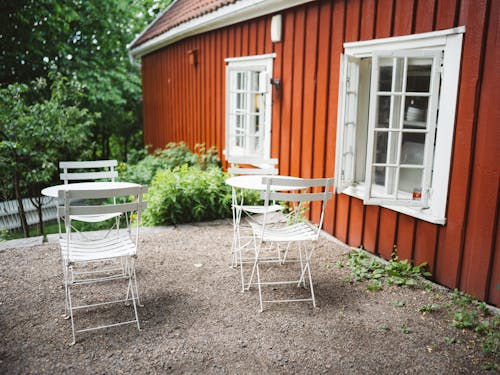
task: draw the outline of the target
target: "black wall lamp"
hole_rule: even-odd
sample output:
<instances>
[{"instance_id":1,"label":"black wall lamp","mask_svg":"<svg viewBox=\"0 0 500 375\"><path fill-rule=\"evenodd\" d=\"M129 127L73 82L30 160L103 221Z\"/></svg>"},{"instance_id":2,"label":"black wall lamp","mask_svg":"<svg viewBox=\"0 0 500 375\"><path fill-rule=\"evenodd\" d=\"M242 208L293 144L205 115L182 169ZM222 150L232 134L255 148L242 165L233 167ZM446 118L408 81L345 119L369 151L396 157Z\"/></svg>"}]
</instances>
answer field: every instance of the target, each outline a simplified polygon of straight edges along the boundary
<instances>
[{"instance_id":1,"label":"black wall lamp","mask_svg":"<svg viewBox=\"0 0 500 375\"><path fill-rule=\"evenodd\" d=\"M272 79L272 77L270 80L270 84L274 86L275 86L277 92L279 93L281 89L281 80L277 79Z\"/></svg>"}]
</instances>

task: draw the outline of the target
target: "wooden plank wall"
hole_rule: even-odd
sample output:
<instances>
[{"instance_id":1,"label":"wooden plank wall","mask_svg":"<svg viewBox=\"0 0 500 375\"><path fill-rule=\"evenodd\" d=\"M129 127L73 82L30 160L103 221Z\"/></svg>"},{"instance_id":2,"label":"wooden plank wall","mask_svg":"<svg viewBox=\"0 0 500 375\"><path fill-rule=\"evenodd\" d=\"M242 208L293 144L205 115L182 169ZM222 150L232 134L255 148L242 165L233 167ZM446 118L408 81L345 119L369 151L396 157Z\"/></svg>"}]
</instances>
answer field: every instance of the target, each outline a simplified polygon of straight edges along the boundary
<instances>
[{"instance_id":1,"label":"wooden plank wall","mask_svg":"<svg viewBox=\"0 0 500 375\"><path fill-rule=\"evenodd\" d=\"M275 52L274 77L282 81L280 92L273 89L272 136L272 156L280 158L280 174L308 177L334 176L339 67L339 56L343 50L342 43L347 42L433 31L466 25L463 52L446 226L434 225L378 206L364 206L361 200L340 194L333 199L326 212L325 230L349 245L359 246L388 259L396 246L400 258L414 259L415 263L428 262L435 281L452 288L456 287L482 300L500 306L500 240L498 223L500 186L499 169L500 119L498 105L500 74L498 14L500 2L492 0L340 0L315 2L281 12L283 16L283 39L281 43L271 43L269 34L271 15L189 38L144 57L142 61L145 142L157 149L172 141L184 141L191 147L201 142L224 149L225 105L225 69L224 58ZM190 65L188 53L194 49L197 53L198 65ZM315 209L312 218L318 218Z\"/></svg>"}]
</instances>

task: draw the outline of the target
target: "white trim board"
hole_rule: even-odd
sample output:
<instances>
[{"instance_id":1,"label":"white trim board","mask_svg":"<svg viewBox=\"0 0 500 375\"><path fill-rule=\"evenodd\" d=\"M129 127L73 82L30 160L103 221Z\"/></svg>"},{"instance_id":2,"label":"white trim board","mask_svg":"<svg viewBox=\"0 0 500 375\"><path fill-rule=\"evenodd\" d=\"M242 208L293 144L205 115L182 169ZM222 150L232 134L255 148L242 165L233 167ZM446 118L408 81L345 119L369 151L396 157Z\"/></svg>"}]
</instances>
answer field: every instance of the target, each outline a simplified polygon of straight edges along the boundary
<instances>
[{"instance_id":1,"label":"white trim board","mask_svg":"<svg viewBox=\"0 0 500 375\"><path fill-rule=\"evenodd\" d=\"M230 5L222 7L215 11L183 23L155 37L132 49L129 48L139 37L137 37L128 46L131 57L138 58L143 56L182 39L244 21L265 15L313 1L313 0L242 0ZM150 28L152 23L146 29Z\"/></svg>"}]
</instances>

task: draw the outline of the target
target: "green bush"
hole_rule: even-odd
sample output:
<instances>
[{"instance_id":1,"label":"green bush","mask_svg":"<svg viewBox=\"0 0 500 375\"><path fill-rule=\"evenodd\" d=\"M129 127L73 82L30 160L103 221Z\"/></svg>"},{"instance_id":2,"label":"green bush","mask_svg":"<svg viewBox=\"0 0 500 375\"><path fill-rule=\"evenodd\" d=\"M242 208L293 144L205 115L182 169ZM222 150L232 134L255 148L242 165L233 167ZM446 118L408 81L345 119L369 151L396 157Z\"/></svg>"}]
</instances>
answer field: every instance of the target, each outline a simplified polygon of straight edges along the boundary
<instances>
[{"instance_id":1,"label":"green bush","mask_svg":"<svg viewBox=\"0 0 500 375\"><path fill-rule=\"evenodd\" d=\"M203 170L211 166L220 166L220 160L217 155L217 151L215 147L206 149L204 145L196 145L195 149L198 153L193 153L183 141L178 143L170 143L166 145L165 149L159 149L150 154L139 152L132 159L130 164L121 164L119 168L120 176L120 180L149 185L158 170L172 169L180 165L197 166ZM137 160L139 156L144 156L141 160Z\"/></svg>"},{"instance_id":2,"label":"green bush","mask_svg":"<svg viewBox=\"0 0 500 375\"><path fill-rule=\"evenodd\" d=\"M196 166L184 165L173 169L158 170L150 185L147 198L148 207L143 216L143 225L166 225L211 220L232 217L231 204L231 187L225 184L225 179L229 177L220 167L211 166L204 170ZM254 205L259 195L254 192L247 192L244 201Z\"/></svg>"}]
</instances>

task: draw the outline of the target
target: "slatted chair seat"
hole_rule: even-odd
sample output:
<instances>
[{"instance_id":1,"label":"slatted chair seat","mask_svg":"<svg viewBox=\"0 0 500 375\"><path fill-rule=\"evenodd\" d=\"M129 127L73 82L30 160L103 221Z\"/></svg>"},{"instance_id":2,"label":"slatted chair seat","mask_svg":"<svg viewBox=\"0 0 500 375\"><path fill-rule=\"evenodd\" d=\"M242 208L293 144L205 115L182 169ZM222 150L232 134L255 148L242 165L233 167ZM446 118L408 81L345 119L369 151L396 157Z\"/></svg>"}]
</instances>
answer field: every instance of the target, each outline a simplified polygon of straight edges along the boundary
<instances>
[{"instance_id":1,"label":"slatted chair seat","mask_svg":"<svg viewBox=\"0 0 500 375\"><path fill-rule=\"evenodd\" d=\"M112 235L105 238L101 238L94 240L84 240L79 236L72 238L67 241L66 236L60 239L61 253L64 260L70 264L74 263L110 259L120 257L135 256L136 250L134 242L131 239L128 233L119 234L119 237Z\"/></svg>"},{"instance_id":2,"label":"slatted chair seat","mask_svg":"<svg viewBox=\"0 0 500 375\"><path fill-rule=\"evenodd\" d=\"M263 177L262 181L266 186L266 190L262 192L261 196L264 200L264 206L269 206L271 201L278 200L287 203L291 211L288 218L288 222L281 225L272 225L266 219L267 212L264 215L264 219L261 224L251 222L254 239L255 256L254 264L248 285L257 284L259 295L260 311L263 311L263 303L278 303L282 302L307 301L312 302L316 307L311 268L311 259L314 252L316 243L319 238L323 222L326 203L332 196L330 189L333 183L333 178L314 179L278 178L272 177ZM261 264L277 262L272 260L270 261L264 257L265 250L275 246L279 248L280 244L287 246L285 255L287 264L294 263L300 265L298 278L293 280L284 280L279 277L280 270L273 267L276 274L272 281L263 281L261 274ZM274 286L292 284L306 288L306 279L307 277L311 298L267 299L263 298L263 286ZM311 201L320 205L320 219L317 225L310 223L304 219L304 210ZM299 256L295 259L287 259L287 253L294 244ZM278 259L279 264L283 265L285 261ZM279 187L281 191L277 191L273 186Z\"/></svg>"},{"instance_id":3,"label":"slatted chair seat","mask_svg":"<svg viewBox=\"0 0 500 375\"><path fill-rule=\"evenodd\" d=\"M257 223L250 223L255 234L256 233L261 233L262 240L266 242L272 241L273 242L283 242L287 243L293 241L311 241L317 239L317 230L306 223L298 223L293 225L282 227L276 227L278 228L260 225Z\"/></svg>"}]
</instances>

